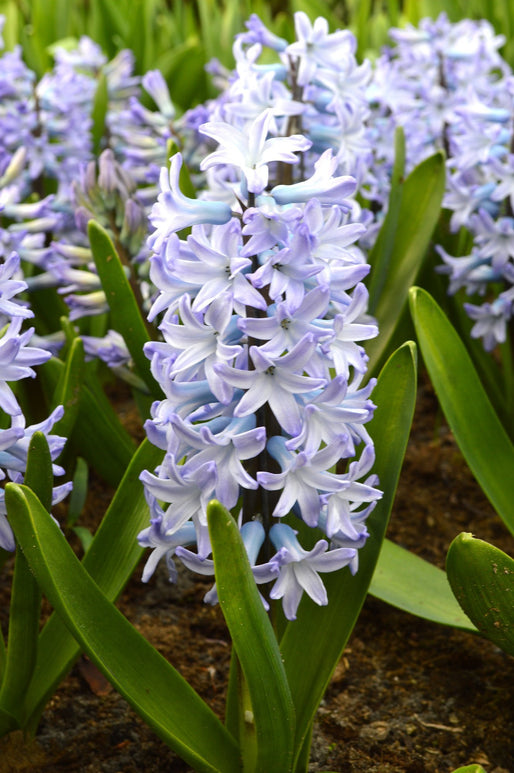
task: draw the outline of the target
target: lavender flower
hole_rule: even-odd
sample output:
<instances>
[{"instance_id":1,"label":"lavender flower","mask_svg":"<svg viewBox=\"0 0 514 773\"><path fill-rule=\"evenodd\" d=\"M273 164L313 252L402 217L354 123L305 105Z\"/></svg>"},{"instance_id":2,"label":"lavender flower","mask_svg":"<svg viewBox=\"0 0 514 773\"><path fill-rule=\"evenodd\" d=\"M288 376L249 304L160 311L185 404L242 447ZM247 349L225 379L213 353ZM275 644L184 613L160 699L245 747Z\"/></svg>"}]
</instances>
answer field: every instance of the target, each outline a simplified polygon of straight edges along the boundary
<instances>
[{"instance_id":1,"label":"lavender flower","mask_svg":"<svg viewBox=\"0 0 514 773\"><path fill-rule=\"evenodd\" d=\"M366 227L352 218L360 211L353 198L357 184L332 153L314 154L308 135L293 132L290 121L307 113L299 109L277 111L276 94L286 99L284 88L275 89L273 69L259 70L255 62L258 49L246 48L255 35L274 44L281 57L285 47L267 34L253 19L250 32L237 41L238 75L245 80L231 82L212 119L199 127L203 134L221 145L198 162L207 184L196 200L185 199L178 185L181 155L173 156L170 175L161 171L162 191L151 218L155 230L147 242L153 251L151 277L158 290L150 316L163 315L159 325L164 341L147 343L145 350L166 397L152 407L152 418L145 424L149 439L166 452L164 463L153 473L144 472L141 477L154 512L153 525L140 536L141 544L154 548L143 574L147 581L161 556L167 556L169 570L174 556L195 571L211 575L213 567L205 514L206 501L214 497L237 514L257 583L276 580L269 598L282 599L286 615L293 620L304 590L317 603L326 604L326 594L319 573L356 565L356 550L365 540L364 522L380 495L372 480L359 487L358 476L369 472L368 463L343 471L362 443L372 450L372 442L364 426L374 413L370 395L373 384L359 386L366 369L366 353L356 342L376 335L376 324L366 316L367 293L361 282L370 269L356 244ZM335 46L322 53L325 29L318 19L313 31L320 45L313 59L301 49L310 33L303 15L296 16L302 42L284 61L302 60L304 86L321 65L337 67ZM322 530L327 523L332 536L355 543L355 548L320 539L313 551L306 551L297 543L292 526L296 518ZM258 115L241 107L248 89L258 90L265 83L259 94L272 100ZM345 516L335 522L333 506L346 489ZM353 52L351 36L346 32L328 40ZM350 527L353 510L362 513L359 526ZM205 598L212 603L217 599L214 587ZM191 233L184 239L179 232L189 225Z\"/></svg>"}]
</instances>

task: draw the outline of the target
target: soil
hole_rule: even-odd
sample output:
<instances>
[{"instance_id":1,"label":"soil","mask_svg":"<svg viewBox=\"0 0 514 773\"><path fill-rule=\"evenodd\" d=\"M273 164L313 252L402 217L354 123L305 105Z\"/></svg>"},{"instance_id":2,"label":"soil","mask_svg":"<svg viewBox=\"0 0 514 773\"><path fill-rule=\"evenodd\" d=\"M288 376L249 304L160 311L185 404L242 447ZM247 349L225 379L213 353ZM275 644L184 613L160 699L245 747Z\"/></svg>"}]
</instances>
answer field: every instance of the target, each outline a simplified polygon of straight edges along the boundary
<instances>
[{"instance_id":1,"label":"soil","mask_svg":"<svg viewBox=\"0 0 514 773\"><path fill-rule=\"evenodd\" d=\"M473 635L423 621L369 597L320 708L315 727L310 771L333 771L351 773L448 773L460 766L478 763L489 773L514 773L514 660L487 641ZM28 772L37 773L184 773L190 770L148 728L85 658L81 658L47 705L35 741L28 743L16 732L0 741L0 773ZM484 497L468 469L441 414L429 384L422 379L413 428L388 533L388 537L442 567L450 541L461 531L469 531L514 555L514 542ZM211 581L194 578L184 571L177 586L169 585L163 566L148 586L140 583L140 570L132 577L119 603L120 609L160 652L171 661L218 714L223 717L225 688L230 652L228 635L219 609L204 605L201 600ZM110 491L98 481L92 481L84 520L91 525L109 501ZM8 601L8 577L4 572L0 594L0 613L4 624Z\"/></svg>"}]
</instances>

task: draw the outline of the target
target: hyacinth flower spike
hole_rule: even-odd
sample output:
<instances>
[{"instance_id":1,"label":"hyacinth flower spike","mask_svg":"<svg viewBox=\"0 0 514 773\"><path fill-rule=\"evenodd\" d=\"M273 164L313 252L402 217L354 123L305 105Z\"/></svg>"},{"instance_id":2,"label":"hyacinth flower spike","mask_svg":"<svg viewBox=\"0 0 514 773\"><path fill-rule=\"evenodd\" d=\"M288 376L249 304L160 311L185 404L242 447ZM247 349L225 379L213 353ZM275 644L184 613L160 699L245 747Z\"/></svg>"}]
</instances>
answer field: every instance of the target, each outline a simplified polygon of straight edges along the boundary
<instances>
[{"instance_id":1,"label":"hyacinth flower spike","mask_svg":"<svg viewBox=\"0 0 514 773\"><path fill-rule=\"evenodd\" d=\"M216 185L226 176L226 189L206 188L197 201L186 202L179 188L180 153L173 157L170 174L162 172L162 191L151 218L155 230L147 242L154 252L152 273L158 289L151 315L164 314L160 327L165 341L147 343L145 350L167 399L155 404L146 428L149 439L167 452L167 461L155 473L145 472L141 477L149 496L162 502L163 511L140 536L141 544L154 548L143 574L147 582L161 557L173 555L191 570L211 574L213 566L205 518L205 495L213 496L237 515L245 545L251 532L251 564L256 582L277 579L268 599L281 599L286 616L293 620L304 590L318 605L328 602L319 573L356 565L356 552L365 540L364 520L381 494L370 482L361 488L344 471L361 444L373 447L363 424L373 416L372 382L363 389L358 386L366 369L366 354L356 340L376 336L377 327L366 315L367 292L360 281L370 270L355 243L366 229L351 218L355 179L338 173L337 160L326 152L305 180L286 184L275 177L285 165L298 166L299 156L312 146L302 135L272 136L276 128L271 109L245 120L234 110L234 124L216 121L201 125L201 132L221 144L199 164L204 171L217 170ZM321 539L313 551L305 551L293 536L295 518L310 527L328 527L332 535L346 539L345 546ZM349 515L336 522L333 511L346 489L343 511L362 513L361 526L350 527ZM206 490L198 487L204 470L210 479ZM192 233L184 240L178 232L190 225ZM191 544L191 523L195 533L196 553ZM214 589L206 598L213 603L218 598Z\"/></svg>"}]
</instances>

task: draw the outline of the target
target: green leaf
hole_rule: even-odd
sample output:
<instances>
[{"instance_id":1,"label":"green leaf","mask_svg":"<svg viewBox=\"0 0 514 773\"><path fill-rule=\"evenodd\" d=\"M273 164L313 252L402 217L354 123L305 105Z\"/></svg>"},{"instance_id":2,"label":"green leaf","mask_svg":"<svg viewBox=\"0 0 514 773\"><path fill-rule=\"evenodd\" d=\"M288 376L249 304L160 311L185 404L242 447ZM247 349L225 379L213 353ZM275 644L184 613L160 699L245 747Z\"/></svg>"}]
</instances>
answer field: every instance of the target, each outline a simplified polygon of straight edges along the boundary
<instances>
[{"instance_id":1,"label":"green leaf","mask_svg":"<svg viewBox=\"0 0 514 773\"><path fill-rule=\"evenodd\" d=\"M249 701L240 718L246 727L240 733L244 770L271 773L288 773L292 761L294 730L294 709L276 637L259 595L238 526L228 511L219 502L213 501L208 504L207 516L214 560L217 592L249 694ZM245 759L245 751L248 755L255 754L255 760Z\"/></svg>"},{"instance_id":2,"label":"green leaf","mask_svg":"<svg viewBox=\"0 0 514 773\"><path fill-rule=\"evenodd\" d=\"M387 215L383 226L384 236L379 235L379 247L390 257L387 276L381 288L380 294L374 301L374 313L378 322L380 335L367 343L366 350L369 356L369 373L373 371L383 358L407 301L408 291L414 282L425 257L430 240L441 211L441 203L445 188L445 166L443 153L437 153L419 164L410 174L402 187L401 203L398 212L396 206L391 213ZM394 218L398 227L391 228L387 218ZM376 255L374 259L380 263L384 258Z\"/></svg>"},{"instance_id":3,"label":"green leaf","mask_svg":"<svg viewBox=\"0 0 514 773\"><path fill-rule=\"evenodd\" d=\"M510 655L514 656L514 560L498 548L467 533L462 533L453 540L448 551L446 565L449 582L460 605L482 634Z\"/></svg>"},{"instance_id":4,"label":"green leaf","mask_svg":"<svg viewBox=\"0 0 514 773\"><path fill-rule=\"evenodd\" d=\"M24 479L25 485L29 487L38 497L49 513L51 509L53 490L53 475L51 455L46 437L43 432L36 431L30 439L27 457L27 464Z\"/></svg>"},{"instance_id":5,"label":"green leaf","mask_svg":"<svg viewBox=\"0 0 514 773\"><path fill-rule=\"evenodd\" d=\"M445 315L428 293L419 288L412 288L410 295L411 310L421 351L431 380L445 416L465 459L485 494L510 531L514 535L514 510L512 506L514 499L514 447L492 406L477 374L466 348Z\"/></svg>"},{"instance_id":6,"label":"green leaf","mask_svg":"<svg viewBox=\"0 0 514 773\"><path fill-rule=\"evenodd\" d=\"M10 730L22 726L24 698L35 668L37 653L41 596L37 583L30 570L24 555L18 550L16 554L11 594L8 637L6 657L0 691L0 705L2 712L0 719L0 737ZM38 494L44 504L40 505L47 510L51 508L53 480L51 455L46 437L42 432L36 432L30 439L25 477L26 485Z\"/></svg>"},{"instance_id":7,"label":"green leaf","mask_svg":"<svg viewBox=\"0 0 514 773\"><path fill-rule=\"evenodd\" d=\"M482 766L478 764L471 764L454 770L453 773L487 773Z\"/></svg>"},{"instance_id":8,"label":"green leaf","mask_svg":"<svg viewBox=\"0 0 514 773\"><path fill-rule=\"evenodd\" d=\"M206 60L204 47L194 38L185 41L169 50L165 50L158 58L155 67L160 69L166 81L172 85L171 95L174 104L185 110L207 98L207 83L205 69Z\"/></svg>"},{"instance_id":9,"label":"green leaf","mask_svg":"<svg viewBox=\"0 0 514 773\"><path fill-rule=\"evenodd\" d=\"M143 345L149 341L149 335L123 266L108 232L100 225L94 221L90 221L88 225L88 235L96 266L111 313L113 326L123 337L139 374L155 397L162 397L162 392L159 386L151 374L149 361L144 354Z\"/></svg>"},{"instance_id":10,"label":"green leaf","mask_svg":"<svg viewBox=\"0 0 514 773\"><path fill-rule=\"evenodd\" d=\"M69 437L77 419L79 410L85 371L84 350L82 339L76 337L71 343L65 363L56 386L52 400L52 408L62 405L64 409L64 416L54 425L53 433Z\"/></svg>"},{"instance_id":11,"label":"green leaf","mask_svg":"<svg viewBox=\"0 0 514 773\"><path fill-rule=\"evenodd\" d=\"M87 528L79 526L75 526L72 530L76 535L79 539L83 549L84 553L87 553L94 539L92 533Z\"/></svg>"},{"instance_id":12,"label":"green leaf","mask_svg":"<svg viewBox=\"0 0 514 773\"><path fill-rule=\"evenodd\" d=\"M408 341L394 353L383 368L373 393L373 399L377 407L368 428L375 444L376 458L374 470L379 476L383 496L368 519L369 536L365 546L359 552L359 569L355 577L347 570L324 575L323 581L327 589L329 601L327 607L319 607L305 596L300 605L297 620L288 624L281 642L281 649L297 715L296 750L300 749L312 723L313 718L357 619L368 590L378 557L388 522L413 416L416 392L416 376L415 345ZM320 648L320 631L323 631L323 646ZM305 653L313 653L308 658Z\"/></svg>"},{"instance_id":13,"label":"green leaf","mask_svg":"<svg viewBox=\"0 0 514 773\"><path fill-rule=\"evenodd\" d=\"M131 459L136 447L134 442L122 425L112 405L105 395L100 385L95 380L83 384L77 417L69 440L80 454L109 484L117 487ZM39 367L38 372L47 399L52 399L58 382L62 376L65 366L59 359L54 357Z\"/></svg>"},{"instance_id":14,"label":"green leaf","mask_svg":"<svg viewBox=\"0 0 514 773\"><path fill-rule=\"evenodd\" d=\"M369 590L372 595L400 609L433 622L471 631L477 630L456 602L444 571L424 560L418 556L385 538Z\"/></svg>"},{"instance_id":15,"label":"green leaf","mask_svg":"<svg viewBox=\"0 0 514 773\"><path fill-rule=\"evenodd\" d=\"M83 565L107 598L112 601L118 597L134 570L143 552L137 541L137 534L149 524L149 512L144 495L144 489L139 479L142 469L153 469L161 462L163 453L145 439L126 468L125 474L83 560ZM45 703L79 654L80 648L59 617L53 613L41 632L36 667L26 698L27 728L34 731Z\"/></svg>"},{"instance_id":16,"label":"green leaf","mask_svg":"<svg viewBox=\"0 0 514 773\"><path fill-rule=\"evenodd\" d=\"M87 497L89 478L89 468L84 458L78 457L76 462L75 471L73 477L73 487L68 500L68 508L66 526L71 527L75 525L81 514Z\"/></svg>"},{"instance_id":17,"label":"green leaf","mask_svg":"<svg viewBox=\"0 0 514 773\"><path fill-rule=\"evenodd\" d=\"M369 313L374 314L379 299L382 293L394 254L395 233L398 229L403 190L405 167L405 137L402 127L397 127L395 134L395 157L391 180L391 189L389 194L387 215L374 245L369 255L369 262L372 268L368 287L369 293Z\"/></svg>"},{"instance_id":18,"label":"green leaf","mask_svg":"<svg viewBox=\"0 0 514 773\"><path fill-rule=\"evenodd\" d=\"M104 72L100 72L93 102L91 118L93 122L91 132L94 153L96 157L102 149L102 142L105 132L105 125L108 108L108 103L109 99L108 90L107 78Z\"/></svg>"},{"instance_id":19,"label":"green leaf","mask_svg":"<svg viewBox=\"0 0 514 773\"><path fill-rule=\"evenodd\" d=\"M6 489L6 502L10 520L29 564L46 596L91 660L156 733L189 764L199 771L232 773L240 770L238 750L233 739L210 709L173 667L147 642L102 593L75 556L61 532L30 489L16 484L7 484Z\"/></svg>"}]
</instances>

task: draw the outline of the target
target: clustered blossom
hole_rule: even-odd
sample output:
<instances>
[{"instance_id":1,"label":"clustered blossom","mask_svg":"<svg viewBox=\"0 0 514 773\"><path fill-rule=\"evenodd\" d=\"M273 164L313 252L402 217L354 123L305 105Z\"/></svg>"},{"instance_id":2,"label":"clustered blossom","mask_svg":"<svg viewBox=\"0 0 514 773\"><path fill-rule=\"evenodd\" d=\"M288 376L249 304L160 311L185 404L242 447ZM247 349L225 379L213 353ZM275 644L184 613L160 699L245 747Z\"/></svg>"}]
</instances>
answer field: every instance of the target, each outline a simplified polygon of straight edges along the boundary
<instances>
[{"instance_id":1,"label":"clustered blossom","mask_svg":"<svg viewBox=\"0 0 514 773\"><path fill-rule=\"evenodd\" d=\"M435 150L444 150L447 157L447 185L443 206L451 212L450 227L452 233L464 228L469 237L462 242L467 253L456 257L447 253L443 246L436 247L444 264L437 269L450 277L449 292L453 294L461 290L475 299L475 303L465 303L464 307L474 324L471 335L482 340L487 351L506 341L507 329L513 315L514 283L514 156L512 152L514 131L514 79L510 69L499 53L505 39L495 34L489 22L464 20L452 25L443 13L437 20L423 20L418 28L394 29L389 32L396 45L384 53L376 62L370 96L373 112L372 121L384 142L379 142L384 160L383 173L375 175L384 182L380 199L385 199L388 190L387 149L393 147L392 139L395 126L402 126L405 132L409 170Z\"/></svg>"},{"instance_id":2,"label":"clustered blossom","mask_svg":"<svg viewBox=\"0 0 514 773\"><path fill-rule=\"evenodd\" d=\"M331 35L321 19L311 28L305 13L296 14L297 46L273 37L252 16L248 32L235 41L237 72L219 101L209 105L208 119L196 127L206 152L198 165L207 182L198 199L187 198L178 187L183 155L177 153L161 174L161 191L149 217L154 229L147 242L153 251L149 275L158 292L148 318L156 320L163 340L146 344L145 351L166 398L154 403L146 429L149 439L166 453L158 469L142 473L152 524L139 535L140 544L153 549L142 578L148 580L160 558L166 559L171 580L176 576L174 556L199 573L214 574L205 509L209 500L216 498L236 515L257 584L271 583L268 599L281 599L286 617L294 619L304 591L318 604L328 603L320 573L358 567L358 549L367 540L366 519L381 495L373 474L374 446L365 426L373 415L372 380L365 382L367 359L362 343L378 334L375 322L366 314L367 294L363 281L370 269L357 243L366 231L354 194L358 183L348 170L358 167L350 153L325 148L310 137L318 125L335 126L346 116L364 109L361 95L346 99L333 92L330 110L316 78L328 69L355 73L354 40L349 33ZM257 63L263 38L275 48L281 65L271 68ZM297 538L299 521L320 531L313 549L305 549ZM321 104L319 108L305 98L311 85ZM259 112L252 107L250 94L260 94ZM215 586L206 596L208 603L217 601Z\"/></svg>"},{"instance_id":3,"label":"clustered blossom","mask_svg":"<svg viewBox=\"0 0 514 773\"><path fill-rule=\"evenodd\" d=\"M347 31L330 32L326 20L297 12L293 42L275 35L253 14L234 42L234 72L214 62L209 67L220 95L178 116L163 77L157 70L135 77L133 53L123 50L109 63L95 43L84 36L72 52L56 47L54 69L39 80L23 62L20 48L0 55L0 312L4 329L0 342L0 406L12 424L0 434L1 474L20 479L32 426L27 428L12 386L62 345L62 330L39 337L22 325L33 314L19 293L53 287L65 299L72 322L109 311L86 235L90 218L100 222L110 233L140 305L161 336L145 349L165 398L154 404L146 428L149 439L166 453L159 469L142 474L152 522L139 538L152 551L143 576L147 581L162 557L175 577L174 557L199 573L214 573L205 513L209 499L218 498L237 517L257 584L271 585L262 600L281 599L288 618L293 619L304 591L319 605L327 602L320 574L347 566L357 571L358 551L367 538L366 520L380 495L373 472L374 450L366 425L374 411L363 343L377 334L377 324L367 315L366 250L373 245L388 205L396 128L405 130L407 172L436 150L445 150L448 176L444 207L451 212L450 231L461 232L464 253L457 257L438 246L451 293L462 291L473 297L465 307L474 324L472 332L490 350L506 339L514 302L514 231L513 76L498 52L503 42L486 22L449 22L445 15L391 32L393 43L375 62L357 62L355 37ZM124 339L108 328L103 335L83 335L87 357L99 357L129 382L138 383ZM99 84L107 90L105 130L99 149L90 115ZM318 530L318 541L309 551L299 543L299 521ZM13 547L0 499L1 540ZM187 168L197 196L180 183ZM57 458L61 442L49 435L52 458ZM40 425L49 434L59 412ZM215 586L205 599L216 602ZM148 109L144 91L156 108Z\"/></svg>"},{"instance_id":4,"label":"clustered blossom","mask_svg":"<svg viewBox=\"0 0 514 773\"><path fill-rule=\"evenodd\" d=\"M157 194L156 186L135 176L135 168L119 151L114 128L122 123L127 106L140 95L141 79L133 75L134 57L130 51L121 51L110 63L95 43L84 36L72 52L56 46L54 68L39 80L22 61L20 47L0 55L0 207L2 218L0 226L0 257L5 260L15 251L21 259L17 277L25 282L30 293L47 288L57 288L69 306L71 320L104 313L109 309L95 269L87 237L87 222L93 218L107 228L144 298L148 295L144 267L148 254L145 247L149 210ZM116 362L117 371L131 380L130 359L125 343L108 330L105 336L89 337L85 351L89 357L104 357L109 364ZM92 108L102 78L105 82L107 97L106 123L111 132L113 147L106 147L95 162ZM56 354L64 340L59 329L38 339L38 344ZM157 93L158 76L143 78L164 110L166 99ZM50 195L41 195L48 185L56 191Z\"/></svg>"}]
</instances>

